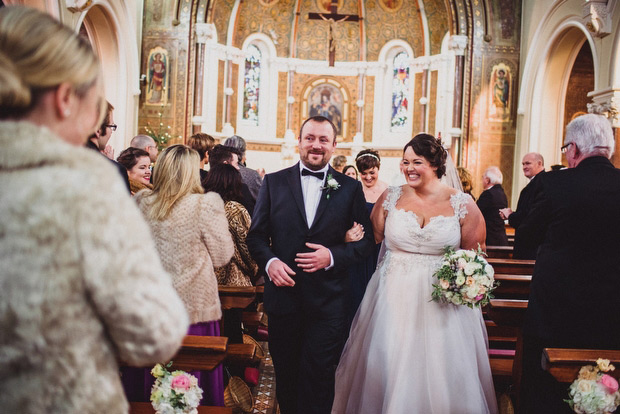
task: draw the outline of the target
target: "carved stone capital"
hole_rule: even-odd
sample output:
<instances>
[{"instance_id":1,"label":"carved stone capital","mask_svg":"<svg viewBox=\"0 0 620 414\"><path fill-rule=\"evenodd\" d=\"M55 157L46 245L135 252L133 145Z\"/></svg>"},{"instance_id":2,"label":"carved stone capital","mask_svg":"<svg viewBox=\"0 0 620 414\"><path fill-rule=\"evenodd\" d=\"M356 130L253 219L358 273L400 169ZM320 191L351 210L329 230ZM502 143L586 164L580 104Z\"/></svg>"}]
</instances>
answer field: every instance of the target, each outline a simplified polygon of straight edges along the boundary
<instances>
[{"instance_id":1,"label":"carved stone capital","mask_svg":"<svg viewBox=\"0 0 620 414\"><path fill-rule=\"evenodd\" d=\"M204 44L211 41L215 41L215 37L216 31L215 25L211 23L195 23L196 42L199 44Z\"/></svg>"},{"instance_id":2,"label":"carved stone capital","mask_svg":"<svg viewBox=\"0 0 620 414\"><path fill-rule=\"evenodd\" d=\"M592 34L595 37L603 38L612 32L612 17L606 0L591 0L584 3L583 8L583 22L587 28Z\"/></svg>"},{"instance_id":3,"label":"carved stone capital","mask_svg":"<svg viewBox=\"0 0 620 414\"><path fill-rule=\"evenodd\" d=\"M82 12L89 9L93 4L93 0L66 0L66 6L68 10L74 13L77 13Z\"/></svg>"},{"instance_id":4,"label":"carved stone capital","mask_svg":"<svg viewBox=\"0 0 620 414\"><path fill-rule=\"evenodd\" d=\"M606 116L611 122L613 127L618 128L620 127L620 90L607 90L603 92L592 94L593 102L587 104L588 112L591 113L600 114Z\"/></svg>"},{"instance_id":5,"label":"carved stone capital","mask_svg":"<svg viewBox=\"0 0 620 414\"><path fill-rule=\"evenodd\" d=\"M457 56L464 56L465 52L468 42L468 37L465 35L452 35L449 40L449 49L454 51Z\"/></svg>"}]
</instances>

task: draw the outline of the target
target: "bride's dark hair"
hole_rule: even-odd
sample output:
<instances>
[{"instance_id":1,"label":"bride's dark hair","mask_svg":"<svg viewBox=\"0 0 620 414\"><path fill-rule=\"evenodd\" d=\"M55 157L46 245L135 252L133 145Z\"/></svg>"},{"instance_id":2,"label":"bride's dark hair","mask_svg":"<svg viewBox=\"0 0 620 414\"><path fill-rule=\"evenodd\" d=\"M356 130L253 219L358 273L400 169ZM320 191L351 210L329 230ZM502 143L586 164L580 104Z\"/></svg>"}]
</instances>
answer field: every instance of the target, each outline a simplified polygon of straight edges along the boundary
<instances>
[{"instance_id":1,"label":"bride's dark hair","mask_svg":"<svg viewBox=\"0 0 620 414\"><path fill-rule=\"evenodd\" d=\"M404 146L403 153L404 153L408 147L411 147L416 154L425 158L433 167L437 167L436 174L439 179L446 173L446 163L447 153L441 144L441 142L430 134L420 133L413 138Z\"/></svg>"}]
</instances>

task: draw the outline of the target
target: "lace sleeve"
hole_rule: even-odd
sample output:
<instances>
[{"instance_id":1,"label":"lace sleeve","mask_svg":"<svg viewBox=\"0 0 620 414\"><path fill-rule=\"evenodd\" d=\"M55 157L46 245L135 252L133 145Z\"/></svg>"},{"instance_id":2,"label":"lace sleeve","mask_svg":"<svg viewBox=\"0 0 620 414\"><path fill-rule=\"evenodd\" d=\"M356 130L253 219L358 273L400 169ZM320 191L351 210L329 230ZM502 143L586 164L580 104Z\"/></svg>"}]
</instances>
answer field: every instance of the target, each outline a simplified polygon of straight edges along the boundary
<instances>
[{"instance_id":1,"label":"lace sleeve","mask_svg":"<svg viewBox=\"0 0 620 414\"><path fill-rule=\"evenodd\" d=\"M461 192L457 192L457 193L451 196L451 204L456 216L461 220L467 215L467 209L466 204L471 200L471 196L465 193Z\"/></svg>"},{"instance_id":2,"label":"lace sleeve","mask_svg":"<svg viewBox=\"0 0 620 414\"><path fill-rule=\"evenodd\" d=\"M383 207L385 211L390 211L394 209L399 198L402 192L402 188L399 186L390 186L388 190L388 195L383 203Z\"/></svg>"}]
</instances>

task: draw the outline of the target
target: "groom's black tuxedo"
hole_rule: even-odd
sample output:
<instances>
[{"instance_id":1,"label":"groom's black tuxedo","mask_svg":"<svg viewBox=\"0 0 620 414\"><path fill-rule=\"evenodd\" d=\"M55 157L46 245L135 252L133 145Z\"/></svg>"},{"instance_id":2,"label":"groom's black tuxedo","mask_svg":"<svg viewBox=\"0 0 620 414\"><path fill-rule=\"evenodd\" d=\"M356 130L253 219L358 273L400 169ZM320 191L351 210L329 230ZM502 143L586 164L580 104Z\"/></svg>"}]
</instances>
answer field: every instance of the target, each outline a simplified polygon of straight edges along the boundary
<instances>
[{"instance_id":1,"label":"groom's black tuxedo","mask_svg":"<svg viewBox=\"0 0 620 414\"><path fill-rule=\"evenodd\" d=\"M264 268L269 260L276 257L288 265L295 273L293 287L277 287L268 279L265 284L264 305L269 317L269 344L276 371L277 396L283 414L291 412L329 412L333 396L334 372L347 335L347 306L349 298L349 280L347 269L353 263L363 258L374 245L372 229L360 183L329 168L327 174L337 180L340 185L338 189L324 189L311 228L307 223L301 184L299 164L266 176L261 187L253 215L251 228L247 238L247 244L252 255L260 267ZM310 251L304 244L308 242L323 245L331 251L334 262L332 269L306 273L295 264L296 253ZM365 237L358 242L344 243L345 233L356 221L365 228Z\"/></svg>"}]
</instances>

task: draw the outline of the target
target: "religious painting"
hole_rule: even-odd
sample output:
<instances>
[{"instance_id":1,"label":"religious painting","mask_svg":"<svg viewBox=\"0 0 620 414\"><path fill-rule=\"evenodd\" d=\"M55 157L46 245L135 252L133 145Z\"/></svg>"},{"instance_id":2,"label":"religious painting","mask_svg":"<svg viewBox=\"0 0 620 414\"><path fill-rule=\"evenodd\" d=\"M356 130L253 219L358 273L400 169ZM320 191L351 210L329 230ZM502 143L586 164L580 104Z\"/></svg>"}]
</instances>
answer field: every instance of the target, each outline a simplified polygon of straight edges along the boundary
<instances>
[{"instance_id":1,"label":"religious painting","mask_svg":"<svg viewBox=\"0 0 620 414\"><path fill-rule=\"evenodd\" d=\"M259 3L264 6L271 6L277 3L279 1L277 0L259 0Z\"/></svg>"},{"instance_id":2,"label":"religious painting","mask_svg":"<svg viewBox=\"0 0 620 414\"><path fill-rule=\"evenodd\" d=\"M343 132L343 97L341 91L333 85L328 83L322 83L317 85L310 91L307 102L309 111L308 115L309 117L321 115L329 119L336 125L337 136L342 136Z\"/></svg>"},{"instance_id":3,"label":"religious painting","mask_svg":"<svg viewBox=\"0 0 620 414\"><path fill-rule=\"evenodd\" d=\"M498 63L492 67L489 88L490 93L489 100L489 118L496 120L505 121L509 120L511 108L510 100L511 96L512 72L510 68L504 63Z\"/></svg>"},{"instance_id":4,"label":"religious painting","mask_svg":"<svg viewBox=\"0 0 620 414\"><path fill-rule=\"evenodd\" d=\"M320 11L324 13L331 13L331 8L332 0L317 0L317 5ZM340 9L343 5L343 0L335 0L333 1L337 4L337 8Z\"/></svg>"},{"instance_id":5,"label":"religious painting","mask_svg":"<svg viewBox=\"0 0 620 414\"><path fill-rule=\"evenodd\" d=\"M164 105L168 103L169 89L169 83L170 63L169 54L167 50L161 47L157 47L149 51L147 63L147 84L146 99L145 103L151 105Z\"/></svg>"},{"instance_id":6,"label":"religious painting","mask_svg":"<svg viewBox=\"0 0 620 414\"><path fill-rule=\"evenodd\" d=\"M381 8L389 12L395 12L399 10L402 6L403 2L403 0L379 0L379 4Z\"/></svg>"}]
</instances>

